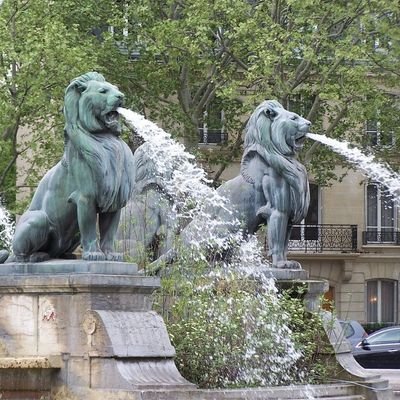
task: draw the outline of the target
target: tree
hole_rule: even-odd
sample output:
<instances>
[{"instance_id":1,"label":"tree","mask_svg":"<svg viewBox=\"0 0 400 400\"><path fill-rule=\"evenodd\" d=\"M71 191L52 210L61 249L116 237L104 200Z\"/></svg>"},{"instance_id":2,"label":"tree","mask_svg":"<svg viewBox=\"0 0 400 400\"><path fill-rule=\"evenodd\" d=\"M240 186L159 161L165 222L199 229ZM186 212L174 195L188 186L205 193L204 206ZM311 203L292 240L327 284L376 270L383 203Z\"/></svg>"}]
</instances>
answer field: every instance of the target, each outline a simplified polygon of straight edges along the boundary
<instances>
[{"instance_id":1,"label":"tree","mask_svg":"<svg viewBox=\"0 0 400 400\"><path fill-rule=\"evenodd\" d=\"M23 158L26 163L18 166L21 175L26 174L24 185L36 185L39 176L58 160L62 151L63 133L62 103L64 89L72 78L93 69L104 71L99 61L109 52L115 52L118 56L118 50L105 38L100 42L93 33L95 27L102 27L113 9L113 2L105 1L91 1L79 2L72 0L60 2L37 0L5 0L0 7L0 135L0 196L6 199L9 207L13 208L15 196L16 162ZM29 169L24 171L24 165Z\"/></svg>"},{"instance_id":2,"label":"tree","mask_svg":"<svg viewBox=\"0 0 400 400\"><path fill-rule=\"evenodd\" d=\"M307 99L308 107L302 111L313 123L314 130L336 137L350 136L353 142L362 142L363 123L387 103L382 94L382 88L398 86L398 74L389 61L387 48L393 56L392 60L398 60L398 10L393 2L385 0L349 2L345 1L307 0L303 1L283 0L223 0L205 3L201 0L140 0L133 2L126 2L122 10L125 19L116 37L125 45L127 56L141 54L135 60L125 64L126 68L120 79L139 94L135 101L145 110L150 110L150 118L162 121L163 125L182 137L190 150L197 142L197 129L203 117L203 112L217 101L225 111L227 128L233 140L226 151L219 152L208 161L221 161L222 167L216 174L217 179L223 168L239 151L244 118L257 103L266 98L278 98L286 107L294 108L296 99ZM331 168L334 156L326 149L313 143L303 155L304 160L320 182L327 182L333 175ZM380 42L382 49L380 53L374 44L379 37L386 38Z\"/></svg>"},{"instance_id":3,"label":"tree","mask_svg":"<svg viewBox=\"0 0 400 400\"><path fill-rule=\"evenodd\" d=\"M303 102L300 112L312 120L314 131L341 138L347 135L354 142L365 143L362 128L364 121L375 117L378 109L389 130L395 132L399 115L392 102L383 96L382 88L399 87L399 75L395 67L399 54L399 23L397 6L388 0L361 1L291 0L222 0L205 3L201 0L147 0L127 1L95 0L58 2L38 0L5 0L0 7L0 107L0 194L12 203L14 197L16 162L23 156L35 155L29 166L26 185L35 184L39 175L59 158L62 147L62 109L63 91L71 78L94 68L120 86L127 96L126 106L139 109L184 140L189 150L197 149L198 130L204 118L204 111L219 107L225 111L225 127L231 139L220 151L201 155L211 164L221 164L214 177L217 181L225 166L240 154L241 136L246 118L257 103L266 98L278 98L286 107L297 110L298 100ZM331 166L336 161L328 149L312 144L302 156L319 182L326 182L333 177ZM26 139L21 136L25 126L31 134ZM113 27L113 35L108 34L108 25Z\"/></svg>"}]
</instances>

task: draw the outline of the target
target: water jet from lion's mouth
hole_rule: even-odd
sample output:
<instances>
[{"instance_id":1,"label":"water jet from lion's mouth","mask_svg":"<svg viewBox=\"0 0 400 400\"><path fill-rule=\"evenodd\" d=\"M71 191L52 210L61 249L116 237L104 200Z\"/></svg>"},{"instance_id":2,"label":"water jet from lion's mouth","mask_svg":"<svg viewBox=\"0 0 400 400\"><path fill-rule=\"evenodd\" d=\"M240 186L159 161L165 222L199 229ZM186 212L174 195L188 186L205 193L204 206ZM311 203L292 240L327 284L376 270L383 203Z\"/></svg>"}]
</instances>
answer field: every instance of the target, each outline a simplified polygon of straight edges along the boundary
<instances>
[{"instance_id":1,"label":"water jet from lion's mouth","mask_svg":"<svg viewBox=\"0 0 400 400\"><path fill-rule=\"evenodd\" d=\"M342 141L342 142L332 138L326 137L328 136L312 133L308 133L305 135L309 138L324 144L328 146L338 153L346 158L349 162L353 164L367 176L383 185L394 198L394 201L398 204L400 204L400 175L392 170L388 165L383 165L382 163L378 163L372 155L365 154L359 149L351 146L350 142Z\"/></svg>"}]
</instances>

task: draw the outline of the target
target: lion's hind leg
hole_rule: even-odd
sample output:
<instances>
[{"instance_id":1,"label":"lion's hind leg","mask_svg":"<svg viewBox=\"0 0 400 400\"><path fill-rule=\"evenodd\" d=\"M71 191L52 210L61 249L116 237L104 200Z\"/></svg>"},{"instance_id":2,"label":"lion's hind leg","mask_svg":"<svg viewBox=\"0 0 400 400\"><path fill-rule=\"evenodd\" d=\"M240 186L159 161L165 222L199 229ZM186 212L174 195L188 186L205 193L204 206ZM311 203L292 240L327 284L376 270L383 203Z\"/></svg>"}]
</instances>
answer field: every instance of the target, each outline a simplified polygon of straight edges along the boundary
<instances>
[{"instance_id":1,"label":"lion's hind leg","mask_svg":"<svg viewBox=\"0 0 400 400\"><path fill-rule=\"evenodd\" d=\"M18 262L25 262L30 261L35 262L48 260L50 255L40 250L46 245L49 236L50 226L47 214L41 210L35 210L33 211L27 211L21 218L17 226L14 237L12 246L15 259Z\"/></svg>"}]
</instances>

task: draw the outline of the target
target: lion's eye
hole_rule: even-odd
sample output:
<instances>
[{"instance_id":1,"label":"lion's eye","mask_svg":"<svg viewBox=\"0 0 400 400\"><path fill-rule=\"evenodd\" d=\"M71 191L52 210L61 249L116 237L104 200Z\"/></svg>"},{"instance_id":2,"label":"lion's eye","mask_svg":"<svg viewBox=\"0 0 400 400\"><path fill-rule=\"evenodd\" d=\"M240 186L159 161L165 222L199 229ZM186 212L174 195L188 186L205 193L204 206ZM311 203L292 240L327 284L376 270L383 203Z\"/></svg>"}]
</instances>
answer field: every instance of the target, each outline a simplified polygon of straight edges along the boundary
<instances>
[{"instance_id":1,"label":"lion's eye","mask_svg":"<svg viewBox=\"0 0 400 400\"><path fill-rule=\"evenodd\" d=\"M107 91L107 89L105 88L102 88L98 89L98 92L101 93L106 93Z\"/></svg>"},{"instance_id":2,"label":"lion's eye","mask_svg":"<svg viewBox=\"0 0 400 400\"><path fill-rule=\"evenodd\" d=\"M298 118L299 117L295 115L290 118L292 120L297 120Z\"/></svg>"}]
</instances>

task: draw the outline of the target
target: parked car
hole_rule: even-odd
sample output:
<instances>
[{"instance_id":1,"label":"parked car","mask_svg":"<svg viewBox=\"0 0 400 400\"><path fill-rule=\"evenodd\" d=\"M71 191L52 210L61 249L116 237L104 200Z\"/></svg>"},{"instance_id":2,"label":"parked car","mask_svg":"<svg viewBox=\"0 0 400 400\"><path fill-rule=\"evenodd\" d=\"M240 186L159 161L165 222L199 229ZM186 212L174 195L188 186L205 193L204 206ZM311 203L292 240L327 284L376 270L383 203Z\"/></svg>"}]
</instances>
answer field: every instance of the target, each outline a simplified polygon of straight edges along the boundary
<instances>
[{"instance_id":1,"label":"parked car","mask_svg":"<svg viewBox=\"0 0 400 400\"><path fill-rule=\"evenodd\" d=\"M343 330L343 334L345 338L349 341L352 347L353 348L365 338L367 337L367 333L366 332L362 326L358 321L352 320L344 321L346 320L338 320L341 325Z\"/></svg>"},{"instance_id":2,"label":"parked car","mask_svg":"<svg viewBox=\"0 0 400 400\"><path fill-rule=\"evenodd\" d=\"M353 355L358 363L365 368L400 369L400 326L394 326L392 327L384 328L377 331L368 336L359 343L356 346L353 351Z\"/></svg>"}]
</instances>

